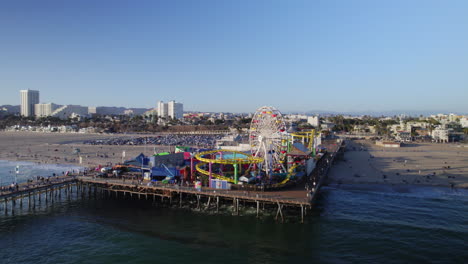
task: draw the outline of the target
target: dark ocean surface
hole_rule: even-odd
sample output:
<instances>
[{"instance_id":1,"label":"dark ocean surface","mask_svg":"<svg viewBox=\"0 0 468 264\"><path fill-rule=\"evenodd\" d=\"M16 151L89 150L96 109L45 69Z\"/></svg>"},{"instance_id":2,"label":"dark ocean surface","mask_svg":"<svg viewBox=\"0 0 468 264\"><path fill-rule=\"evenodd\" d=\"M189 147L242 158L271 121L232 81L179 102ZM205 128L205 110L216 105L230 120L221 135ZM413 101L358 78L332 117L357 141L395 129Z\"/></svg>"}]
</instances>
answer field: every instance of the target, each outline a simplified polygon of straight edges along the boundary
<instances>
[{"instance_id":1,"label":"dark ocean surface","mask_svg":"<svg viewBox=\"0 0 468 264\"><path fill-rule=\"evenodd\" d=\"M0 263L255 263L465 263L468 258L468 191L434 187L417 187L356 184L324 187L315 207L308 215L304 224L300 224L296 217L288 218L285 224L276 223L271 215L256 219L253 212L244 210L241 216L232 216L227 206L221 214L199 212L189 209L169 208L154 204L150 201L126 200L112 198L84 199L73 196L70 200L63 198L46 207L44 201L33 210L26 205L21 209L17 206L13 215L9 204L8 214L4 214L4 204L0 202ZM7 183L16 163L0 162L0 177ZM40 173L33 165L22 164L31 167L29 171L23 170L22 179ZM60 171L65 167L48 166L41 173Z\"/></svg>"}]
</instances>

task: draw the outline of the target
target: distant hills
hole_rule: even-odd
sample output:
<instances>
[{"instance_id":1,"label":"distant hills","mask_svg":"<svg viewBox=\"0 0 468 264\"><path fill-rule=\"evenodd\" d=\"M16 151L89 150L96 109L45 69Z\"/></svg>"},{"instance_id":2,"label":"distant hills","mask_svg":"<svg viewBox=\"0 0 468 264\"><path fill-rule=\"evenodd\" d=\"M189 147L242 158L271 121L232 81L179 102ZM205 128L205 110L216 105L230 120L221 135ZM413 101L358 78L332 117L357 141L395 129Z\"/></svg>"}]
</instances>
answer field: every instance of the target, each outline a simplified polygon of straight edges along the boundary
<instances>
[{"instance_id":1,"label":"distant hills","mask_svg":"<svg viewBox=\"0 0 468 264\"><path fill-rule=\"evenodd\" d=\"M422 115L424 116L428 116L441 113L446 114L452 113L460 115L465 115L468 113L459 112L455 111L435 110L401 110L379 111L345 111L341 112L337 111L329 111L317 110L313 111L301 112L308 115L321 115L325 116L330 115L340 115L361 116L365 115L377 117L384 116L400 116L398 115L414 116L414 117Z\"/></svg>"},{"instance_id":2,"label":"distant hills","mask_svg":"<svg viewBox=\"0 0 468 264\"><path fill-rule=\"evenodd\" d=\"M134 108L116 107L108 107L100 106L96 107L97 114L112 115L122 115L127 110L132 110L135 115L141 115L147 111L148 111L152 108Z\"/></svg>"},{"instance_id":3,"label":"distant hills","mask_svg":"<svg viewBox=\"0 0 468 264\"><path fill-rule=\"evenodd\" d=\"M0 111L14 114L19 113L20 113L20 106L18 105L1 105L0 107Z\"/></svg>"}]
</instances>

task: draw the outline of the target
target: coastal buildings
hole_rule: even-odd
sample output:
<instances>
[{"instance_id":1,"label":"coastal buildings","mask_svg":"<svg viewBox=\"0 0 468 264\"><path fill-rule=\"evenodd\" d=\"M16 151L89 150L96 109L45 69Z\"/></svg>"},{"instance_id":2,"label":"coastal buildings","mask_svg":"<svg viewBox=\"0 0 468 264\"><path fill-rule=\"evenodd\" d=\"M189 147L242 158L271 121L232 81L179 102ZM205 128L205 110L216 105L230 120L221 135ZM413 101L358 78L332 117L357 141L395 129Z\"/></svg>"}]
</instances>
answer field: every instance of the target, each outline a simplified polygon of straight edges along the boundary
<instances>
[{"instance_id":1,"label":"coastal buildings","mask_svg":"<svg viewBox=\"0 0 468 264\"><path fill-rule=\"evenodd\" d=\"M330 122L325 122L321 124L321 128L324 130L326 130L331 131L335 126L335 124Z\"/></svg>"},{"instance_id":2,"label":"coastal buildings","mask_svg":"<svg viewBox=\"0 0 468 264\"><path fill-rule=\"evenodd\" d=\"M35 107L34 105L39 103L39 91L33 90L20 90L21 104L21 115L26 117L33 116L34 116Z\"/></svg>"},{"instance_id":3,"label":"coastal buildings","mask_svg":"<svg viewBox=\"0 0 468 264\"><path fill-rule=\"evenodd\" d=\"M44 117L51 116L53 112L57 109L61 107L62 106L52 103L43 103L41 104L35 104L34 106L35 112L35 116L38 117Z\"/></svg>"},{"instance_id":4,"label":"coastal buildings","mask_svg":"<svg viewBox=\"0 0 468 264\"><path fill-rule=\"evenodd\" d=\"M464 128L468 128L468 117L464 116L466 117L462 117L460 120L460 123L463 129Z\"/></svg>"},{"instance_id":5,"label":"coastal buildings","mask_svg":"<svg viewBox=\"0 0 468 264\"><path fill-rule=\"evenodd\" d=\"M168 105L162 101L160 101L157 103L157 107L158 117L163 118L167 118L168 114Z\"/></svg>"},{"instance_id":6,"label":"coastal buildings","mask_svg":"<svg viewBox=\"0 0 468 264\"><path fill-rule=\"evenodd\" d=\"M318 128L320 124L319 116L309 116L308 115L307 120L308 123L316 128Z\"/></svg>"},{"instance_id":7,"label":"coastal buildings","mask_svg":"<svg viewBox=\"0 0 468 264\"><path fill-rule=\"evenodd\" d=\"M412 139L411 132L403 131L398 131L395 138L397 138L395 139L401 142L408 142L412 141Z\"/></svg>"},{"instance_id":8,"label":"coastal buildings","mask_svg":"<svg viewBox=\"0 0 468 264\"><path fill-rule=\"evenodd\" d=\"M158 117L162 118L166 118L179 119L183 118L183 104L181 103L177 103L177 102L173 100L166 103L162 102L164 101L159 101L157 104Z\"/></svg>"},{"instance_id":9,"label":"coastal buildings","mask_svg":"<svg viewBox=\"0 0 468 264\"><path fill-rule=\"evenodd\" d=\"M449 142L449 130L445 128L442 126L438 126L432 131L432 135L433 141L437 142L441 142L441 143L445 142Z\"/></svg>"},{"instance_id":10,"label":"coastal buildings","mask_svg":"<svg viewBox=\"0 0 468 264\"><path fill-rule=\"evenodd\" d=\"M88 114L90 115L97 114L97 107L93 107L89 106L88 109Z\"/></svg>"},{"instance_id":11,"label":"coastal buildings","mask_svg":"<svg viewBox=\"0 0 468 264\"><path fill-rule=\"evenodd\" d=\"M173 100L168 102L168 116L174 119L178 119L183 118L183 105L182 103L178 103Z\"/></svg>"}]
</instances>

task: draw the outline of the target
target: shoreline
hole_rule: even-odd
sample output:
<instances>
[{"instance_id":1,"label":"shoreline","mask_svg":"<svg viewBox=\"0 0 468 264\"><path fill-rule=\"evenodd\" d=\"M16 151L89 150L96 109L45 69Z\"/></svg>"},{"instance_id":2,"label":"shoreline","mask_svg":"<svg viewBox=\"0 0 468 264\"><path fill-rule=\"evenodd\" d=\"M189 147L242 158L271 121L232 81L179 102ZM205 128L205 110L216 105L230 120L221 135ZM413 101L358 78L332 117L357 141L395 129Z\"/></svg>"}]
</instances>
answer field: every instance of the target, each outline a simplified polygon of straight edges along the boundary
<instances>
[{"instance_id":1,"label":"shoreline","mask_svg":"<svg viewBox=\"0 0 468 264\"><path fill-rule=\"evenodd\" d=\"M454 193L458 193L460 190L468 195L468 187L465 186L461 187L452 187L445 185L439 185L417 184L409 184L393 183L371 182L352 182L338 183L334 182L332 183L327 183L324 187L345 189L349 189L354 190L354 189L371 190L381 191L385 192L386 191L390 191L398 193L416 193L411 191L401 191L404 190L433 189L441 189L453 192ZM363 187L365 188L352 188L357 186ZM376 189L371 187L378 187ZM352 187L348 188L347 187Z\"/></svg>"},{"instance_id":2,"label":"shoreline","mask_svg":"<svg viewBox=\"0 0 468 264\"><path fill-rule=\"evenodd\" d=\"M390 185L394 184L449 187L460 188L468 188L468 147L464 145L426 143L413 145L396 149L390 149L377 146L373 142L365 140L358 140L354 141L346 140L347 145L343 160L339 160L330 168L327 183L336 183L385 184ZM41 165L67 165L81 167L95 167L99 165L106 166L119 163L137 156L141 153L147 155L170 150L171 146L149 145L93 145L83 144L84 140L107 139L110 135L82 134L60 134L29 132L16 133L1 131L0 136L0 159L15 162L31 162ZM123 135L112 135L117 138ZM79 163L80 155L83 162ZM124 150L126 155L122 157Z\"/></svg>"}]
</instances>

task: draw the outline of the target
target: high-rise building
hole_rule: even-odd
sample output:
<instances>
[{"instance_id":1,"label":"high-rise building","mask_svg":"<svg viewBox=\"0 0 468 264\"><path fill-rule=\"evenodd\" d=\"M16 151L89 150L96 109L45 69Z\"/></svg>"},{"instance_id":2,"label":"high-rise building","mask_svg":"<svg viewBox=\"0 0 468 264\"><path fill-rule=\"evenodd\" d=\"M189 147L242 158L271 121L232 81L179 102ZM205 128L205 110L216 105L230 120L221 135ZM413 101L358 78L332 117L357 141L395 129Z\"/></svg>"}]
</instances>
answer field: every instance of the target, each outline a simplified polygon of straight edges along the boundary
<instances>
[{"instance_id":1,"label":"high-rise building","mask_svg":"<svg viewBox=\"0 0 468 264\"><path fill-rule=\"evenodd\" d=\"M183 118L183 105L182 103L178 103L173 100L168 102L168 116L174 119L178 119Z\"/></svg>"},{"instance_id":2,"label":"high-rise building","mask_svg":"<svg viewBox=\"0 0 468 264\"><path fill-rule=\"evenodd\" d=\"M162 102L164 101L160 101L157 103L157 107L158 117L163 118L167 118L178 119L183 118L183 105L182 103L178 103L173 100L166 103Z\"/></svg>"},{"instance_id":3,"label":"high-rise building","mask_svg":"<svg viewBox=\"0 0 468 264\"><path fill-rule=\"evenodd\" d=\"M28 117L30 116L34 116L35 107L36 106L34 105L39 103L39 91L33 90L20 90L21 104L21 115L24 116Z\"/></svg>"},{"instance_id":4,"label":"high-rise building","mask_svg":"<svg viewBox=\"0 0 468 264\"><path fill-rule=\"evenodd\" d=\"M157 103L157 107L158 117L163 118L167 118L168 116L168 104L167 104L162 101L160 101Z\"/></svg>"}]
</instances>

